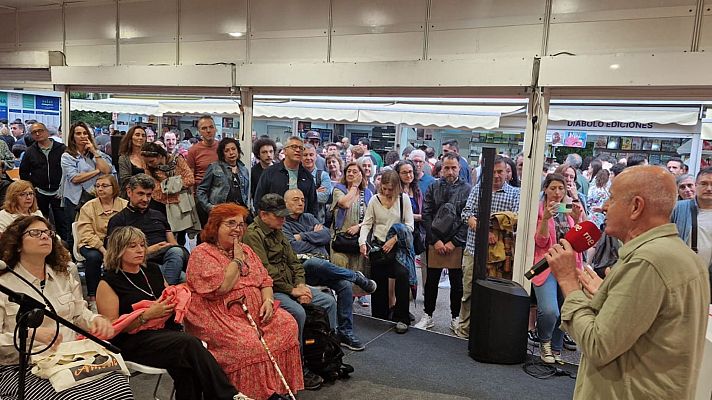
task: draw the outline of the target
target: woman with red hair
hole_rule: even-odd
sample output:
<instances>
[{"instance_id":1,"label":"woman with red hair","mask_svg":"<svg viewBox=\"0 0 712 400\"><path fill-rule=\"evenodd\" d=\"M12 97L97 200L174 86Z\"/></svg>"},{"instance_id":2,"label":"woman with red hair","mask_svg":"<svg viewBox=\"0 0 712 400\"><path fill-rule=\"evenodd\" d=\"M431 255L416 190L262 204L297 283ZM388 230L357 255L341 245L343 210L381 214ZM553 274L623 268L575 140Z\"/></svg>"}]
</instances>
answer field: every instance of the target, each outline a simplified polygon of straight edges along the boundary
<instances>
[{"instance_id":1,"label":"woman with red hair","mask_svg":"<svg viewBox=\"0 0 712 400\"><path fill-rule=\"evenodd\" d=\"M244 303L255 320L292 391L302 390L303 380L296 321L285 311L274 304L272 280L258 257L249 246L242 243L248 209L230 202L212 207L207 223L201 233L202 243L194 249L189 260L187 272L187 283L193 295L187 316L186 330L206 342L209 350L216 358L234 385L244 394L254 399L266 399L275 393L283 394L287 392L248 319L237 301Z\"/></svg>"}]
</instances>

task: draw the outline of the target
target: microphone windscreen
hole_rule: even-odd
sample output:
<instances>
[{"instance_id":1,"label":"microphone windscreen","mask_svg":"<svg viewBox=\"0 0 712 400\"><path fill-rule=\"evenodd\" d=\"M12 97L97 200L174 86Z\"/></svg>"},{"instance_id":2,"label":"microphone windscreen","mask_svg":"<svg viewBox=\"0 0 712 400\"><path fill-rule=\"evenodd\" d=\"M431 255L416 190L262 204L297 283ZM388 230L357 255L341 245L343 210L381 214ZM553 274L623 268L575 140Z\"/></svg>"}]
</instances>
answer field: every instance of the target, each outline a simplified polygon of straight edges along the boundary
<instances>
[{"instance_id":1,"label":"microphone windscreen","mask_svg":"<svg viewBox=\"0 0 712 400\"><path fill-rule=\"evenodd\" d=\"M595 245L601 237L602 233L592 221L584 221L577 224L568 231L564 237L571 245L574 250L579 253L587 250Z\"/></svg>"}]
</instances>

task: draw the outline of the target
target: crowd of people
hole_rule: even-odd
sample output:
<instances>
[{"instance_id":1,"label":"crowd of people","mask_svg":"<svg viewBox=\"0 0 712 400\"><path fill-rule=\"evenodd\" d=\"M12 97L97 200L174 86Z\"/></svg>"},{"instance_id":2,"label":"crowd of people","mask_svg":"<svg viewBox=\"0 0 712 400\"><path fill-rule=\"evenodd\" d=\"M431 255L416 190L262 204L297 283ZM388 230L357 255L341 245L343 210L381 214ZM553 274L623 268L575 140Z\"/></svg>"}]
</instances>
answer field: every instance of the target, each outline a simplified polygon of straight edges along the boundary
<instances>
[{"instance_id":1,"label":"crowd of people","mask_svg":"<svg viewBox=\"0 0 712 400\"><path fill-rule=\"evenodd\" d=\"M283 145L267 137L253 138L251 166L245 166L240 142L232 138L216 139L216 127L210 115L197 119L198 138L170 129L159 135L143 126L132 126L122 137L115 170L107 140L101 140L81 121L70 126L65 146L41 123L30 124L20 166L20 179L7 185L0 217L1 253L13 273L0 272L0 282L24 292L28 284L43 292L63 315L120 346L124 359L167 370L175 382L176 398L261 399L291 391L319 389L324 380L304 363L302 336L307 315L304 303L324 308L335 336L343 347L356 351L366 350L354 325L353 306L370 307L372 316L394 322L394 332L404 334L414 322L418 329L433 329L440 279L450 281L450 328L457 337L469 337L471 291L475 258L475 231L480 222L490 225L487 275L512 279L512 264L524 155L496 156L491 188L481 188L481 168L471 168L455 140L445 141L437 158L435 148L410 148L380 156L365 137L353 145L348 139L323 144L318 131L288 138ZM582 272L590 263L601 275L577 274L583 285L596 292L607 269L626 253L619 227L611 230L610 210L618 179L632 166L646 162L632 157L621 162L603 157L584 160L574 152L561 164L544 165L535 239L535 261L556 256L562 238L578 223L588 219L610 234L589 252L558 263ZM678 201L670 217L682 239L709 267L712 256L712 169L703 169L695 178L687 174L687 167L681 159L671 159L665 168L647 167L667 175L660 180L676 182ZM529 339L538 344L543 363L562 363L561 348L576 348L572 335L581 338L562 307L570 290L559 279L563 266L534 277ZM4 319L0 395L13 390L11 383L19 373L12 338L18 307L0 296ZM115 398L131 398L130 390L120 374L111 374L89 386L116 392ZM416 323L409 304L417 294L420 267L425 313ZM478 215L480 190L492 190L492 215ZM35 336L38 347L53 341L54 326L46 321ZM73 271L71 257L83 263L86 279L86 295ZM256 333L243 307L255 318L260 334ZM261 337L269 344L274 360L262 349ZM179 310L185 296L191 296L190 306ZM59 340L69 341L75 336L66 330ZM0 158L8 144L0 139ZM282 375L273 368L273 360L281 367ZM197 238L197 247L185 244Z\"/></svg>"}]
</instances>

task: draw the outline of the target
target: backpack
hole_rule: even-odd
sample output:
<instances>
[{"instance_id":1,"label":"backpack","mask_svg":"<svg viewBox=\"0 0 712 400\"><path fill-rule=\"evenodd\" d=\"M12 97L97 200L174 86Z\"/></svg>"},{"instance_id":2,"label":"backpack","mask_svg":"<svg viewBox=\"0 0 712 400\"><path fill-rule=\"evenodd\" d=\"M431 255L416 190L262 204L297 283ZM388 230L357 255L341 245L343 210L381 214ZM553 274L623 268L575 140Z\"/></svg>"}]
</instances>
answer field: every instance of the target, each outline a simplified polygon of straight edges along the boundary
<instances>
[{"instance_id":1,"label":"backpack","mask_svg":"<svg viewBox=\"0 0 712 400\"><path fill-rule=\"evenodd\" d=\"M311 304L302 304L306 314L306 318L303 330L303 353L306 365L310 370L323 378L327 381L333 381L337 379L346 378L355 369L351 366L342 362L344 354L340 346L339 341L331 330L328 316L325 310L321 307Z\"/></svg>"},{"instance_id":2,"label":"backpack","mask_svg":"<svg viewBox=\"0 0 712 400\"><path fill-rule=\"evenodd\" d=\"M435 237L445 242L456 233L456 229L459 224L459 219L455 205L448 202L441 206L436 213L432 221L431 230Z\"/></svg>"}]
</instances>

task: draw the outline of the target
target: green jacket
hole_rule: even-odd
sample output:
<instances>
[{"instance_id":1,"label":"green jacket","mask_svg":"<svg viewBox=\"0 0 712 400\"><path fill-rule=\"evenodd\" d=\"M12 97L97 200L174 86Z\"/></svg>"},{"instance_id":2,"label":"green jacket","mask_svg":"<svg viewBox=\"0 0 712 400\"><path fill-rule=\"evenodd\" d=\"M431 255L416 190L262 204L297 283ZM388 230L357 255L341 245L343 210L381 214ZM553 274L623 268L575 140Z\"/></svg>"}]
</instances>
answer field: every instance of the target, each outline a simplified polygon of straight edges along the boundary
<instances>
[{"instance_id":1,"label":"green jacket","mask_svg":"<svg viewBox=\"0 0 712 400\"><path fill-rule=\"evenodd\" d=\"M257 216L253 223L249 225L243 238L243 243L247 244L257 254L273 280L273 288L275 292L280 292L290 295L293 288L301 284L305 284L305 274L302 264L297 258L288 240L280 230L275 230L270 228Z\"/></svg>"}]
</instances>

